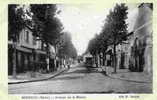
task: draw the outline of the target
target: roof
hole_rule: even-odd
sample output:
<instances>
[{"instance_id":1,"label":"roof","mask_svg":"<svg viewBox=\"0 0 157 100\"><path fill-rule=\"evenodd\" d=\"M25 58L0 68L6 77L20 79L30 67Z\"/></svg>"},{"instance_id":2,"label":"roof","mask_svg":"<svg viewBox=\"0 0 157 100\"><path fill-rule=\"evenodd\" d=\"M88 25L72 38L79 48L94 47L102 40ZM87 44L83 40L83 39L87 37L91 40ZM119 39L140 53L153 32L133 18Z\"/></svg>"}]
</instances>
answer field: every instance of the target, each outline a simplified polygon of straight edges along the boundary
<instances>
[{"instance_id":1,"label":"roof","mask_svg":"<svg viewBox=\"0 0 157 100\"><path fill-rule=\"evenodd\" d=\"M84 57L93 57L89 52L85 54Z\"/></svg>"}]
</instances>

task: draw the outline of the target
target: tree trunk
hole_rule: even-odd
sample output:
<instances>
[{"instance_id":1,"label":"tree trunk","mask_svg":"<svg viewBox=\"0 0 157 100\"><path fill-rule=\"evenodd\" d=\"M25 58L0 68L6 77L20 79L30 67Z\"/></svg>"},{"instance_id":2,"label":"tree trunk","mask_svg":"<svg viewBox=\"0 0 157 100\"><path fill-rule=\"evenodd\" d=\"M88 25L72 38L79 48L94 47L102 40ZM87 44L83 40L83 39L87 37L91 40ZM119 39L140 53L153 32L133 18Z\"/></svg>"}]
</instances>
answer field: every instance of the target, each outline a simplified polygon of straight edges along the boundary
<instances>
[{"instance_id":1,"label":"tree trunk","mask_svg":"<svg viewBox=\"0 0 157 100\"><path fill-rule=\"evenodd\" d=\"M114 44L113 53L113 61L114 73L118 72L117 71L116 64L116 44Z\"/></svg>"},{"instance_id":2,"label":"tree trunk","mask_svg":"<svg viewBox=\"0 0 157 100\"><path fill-rule=\"evenodd\" d=\"M106 64L105 66L106 56L105 58L106 55L103 51L103 65L105 69L106 72Z\"/></svg>"},{"instance_id":3,"label":"tree trunk","mask_svg":"<svg viewBox=\"0 0 157 100\"><path fill-rule=\"evenodd\" d=\"M47 42L46 44L47 56L46 61L47 67L46 65L48 73L49 71L49 64L50 66L49 62L50 64L49 60L50 62L49 55L50 57L49 46Z\"/></svg>"},{"instance_id":4,"label":"tree trunk","mask_svg":"<svg viewBox=\"0 0 157 100\"><path fill-rule=\"evenodd\" d=\"M32 60L32 67L31 65L32 69L31 72L31 77L34 77L32 78L36 77L36 72L35 74L37 66L35 65L37 65L36 62L36 52L34 48L32 51L33 60L32 58L33 62Z\"/></svg>"},{"instance_id":5,"label":"tree trunk","mask_svg":"<svg viewBox=\"0 0 157 100\"><path fill-rule=\"evenodd\" d=\"M99 62L98 53L96 51L96 67L99 67Z\"/></svg>"},{"instance_id":6,"label":"tree trunk","mask_svg":"<svg viewBox=\"0 0 157 100\"><path fill-rule=\"evenodd\" d=\"M46 58L47 66L47 70L49 73L49 57Z\"/></svg>"},{"instance_id":7,"label":"tree trunk","mask_svg":"<svg viewBox=\"0 0 157 100\"><path fill-rule=\"evenodd\" d=\"M17 74L16 71L16 42L13 42L13 60L12 58L13 62L13 78L17 78L16 75Z\"/></svg>"},{"instance_id":8,"label":"tree trunk","mask_svg":"<svg viewBox=\"0 0 157 100\"><path fill-rule=\"evenodd\" d=\"M54 64L54 66L55 64L54 69L57 70L57 45L55 45L55 53Z\"/></svg>"}]
</instances>

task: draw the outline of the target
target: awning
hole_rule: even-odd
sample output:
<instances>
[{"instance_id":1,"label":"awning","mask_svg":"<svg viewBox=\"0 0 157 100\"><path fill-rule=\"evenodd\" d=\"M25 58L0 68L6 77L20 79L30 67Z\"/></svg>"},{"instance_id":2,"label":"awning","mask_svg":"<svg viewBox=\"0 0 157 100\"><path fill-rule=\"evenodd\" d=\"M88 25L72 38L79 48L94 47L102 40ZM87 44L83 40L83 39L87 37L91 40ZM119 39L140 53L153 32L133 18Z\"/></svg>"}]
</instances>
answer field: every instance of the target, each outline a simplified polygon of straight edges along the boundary
<instances>
[{"instance_id":1,"label":"awning","mask_svg":"<svg viewBox=\"0 0 157 100\"><path fill-rule=\"evenodd\" d=\"M112 54L112 49L111 49L107 51L106 50L106 54Z\"/></svg>"},{"instance_id":2,"label":"awning","mask_svg":"<svg viewBox=\"0 0 157 100\"><path fill-rule=\"evenodd\" d=\"M94 57L89 53L88 53L83 56L85 57Z\"/></svg>"},{"instance_id":3,"label":"awning","mask_svg":"<svg viewBox=\"0 0 157 100\"><path fill-rule=\"evenodd\" d=\"M22 47L18 46L17 45L16 49L23 52L32 53L32 49Z\"/></svg>"},{"instance_id":4,"label":"awning","mask_svg":"<svg viewBox=\"0 0 157 100\"><path fill-rule=\"evenodd\" d=\"M36 50L36 53L46 55L46 51L38 50Z\"/></svg>"}]
</instances>

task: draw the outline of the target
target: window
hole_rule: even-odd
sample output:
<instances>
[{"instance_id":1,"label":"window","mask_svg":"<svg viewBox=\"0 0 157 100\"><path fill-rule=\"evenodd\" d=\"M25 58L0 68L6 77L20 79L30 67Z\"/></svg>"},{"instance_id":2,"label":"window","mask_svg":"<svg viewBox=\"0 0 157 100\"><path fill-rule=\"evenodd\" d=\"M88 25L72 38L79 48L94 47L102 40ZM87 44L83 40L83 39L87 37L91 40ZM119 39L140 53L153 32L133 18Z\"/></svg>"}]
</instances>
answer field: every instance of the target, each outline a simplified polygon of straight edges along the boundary
<instances>
[{"instance_id":1,"label":"window","mask_svg":"<svg viewBox=\"0 0 157 100\"><path fill-rule=\"evenodd\" d=\"M36 45L36 39L33 35L33 45Z\"/></svg>"},{"instance_id":2,"label":"window","mask_svg":"<svg viewBox=\"0 0 157 100\"><path fill-rule=\"evenodd\" d=\"M26 42L29 43L29 33L26 29Z\"/></svg>"}]
</instances>

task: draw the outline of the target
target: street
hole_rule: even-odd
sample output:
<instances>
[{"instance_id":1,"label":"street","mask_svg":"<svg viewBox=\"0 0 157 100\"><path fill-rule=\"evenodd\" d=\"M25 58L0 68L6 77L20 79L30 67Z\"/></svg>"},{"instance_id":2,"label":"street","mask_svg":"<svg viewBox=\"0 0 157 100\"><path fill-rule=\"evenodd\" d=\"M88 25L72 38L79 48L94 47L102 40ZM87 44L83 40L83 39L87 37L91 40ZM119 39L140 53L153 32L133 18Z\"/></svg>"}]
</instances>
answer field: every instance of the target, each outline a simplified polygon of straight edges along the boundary
<instances>
[{"instance_id":1,"label":"street","mask_svg":"<svg viewBox=\"0 0 157 100\"><path fill-rule=\"evenodd\" d=\"M26 83L16 84L12 84L8 86L9 90L8 89L9 94L47 94L73 93L151 93L152 84L150 83L143 83L131 82L124 80L117 79L106 76L99 72L95 70L89 72L84 65L80 64L79 65L72 67L67 71L56 77L49 80L43 81Z\"/></svg>"}]
</instances>

